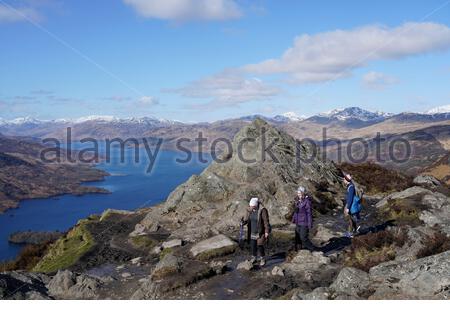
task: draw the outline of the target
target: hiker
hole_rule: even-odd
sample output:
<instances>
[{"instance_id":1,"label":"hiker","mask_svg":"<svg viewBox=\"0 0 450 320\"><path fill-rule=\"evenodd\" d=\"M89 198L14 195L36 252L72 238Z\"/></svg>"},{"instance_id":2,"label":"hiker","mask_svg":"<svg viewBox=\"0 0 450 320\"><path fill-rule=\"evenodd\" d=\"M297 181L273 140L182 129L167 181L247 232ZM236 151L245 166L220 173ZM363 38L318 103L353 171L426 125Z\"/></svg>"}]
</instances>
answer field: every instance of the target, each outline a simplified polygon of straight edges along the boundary
<instances>
[{"instance_id":1,"label":"hiker","mask_svg":"<svg viewBox=\"0 0 450 320\"><path fill-rule=\"evenodd\" d=\"M309 232L312 227L312 210L311 201L309 197L306 193L306 189L304 187L300 186L297 191L297 195L294 200L295 206L294 213L292 217L292 223L296 224L295 233L295 251L298 251L299 244L301 249L307 249L311 251L315 250L314 246L309 239Z\"/></svg>"},{"instance_id":2,"label":"hiker","mask_svg":"<svg viewBox=\"0 0 450 320\"><path fill-rule=\"evenodd\" d=\"M249 207L247 210L245 215L242 219L243 225L247 225L249 237L251 248L252 259L251 260L252 263L256 263L259 257L259 262L260 266L264 266L266 262L265 259L265 253L264 246L269 237L270 229L269 217L267 209L262 206L258 198L252 198L249 203Z\"/></svg>"},{"instance_id":3,"label":"hiker","mask_svg":"<svg viewBox=\"0 0 450 320\"><path fill-rule=\"evenodd\" d=\"M344 216L348 222L348 232L344 235L351 238L360 231L360 227L358 224L360 217L361 206L360 203L361 199L357 194L356 188L353 182L351 174L344 173L344 184L347 189L346 199L345 203L344 212Z\"/></svg>"}]
</instances>

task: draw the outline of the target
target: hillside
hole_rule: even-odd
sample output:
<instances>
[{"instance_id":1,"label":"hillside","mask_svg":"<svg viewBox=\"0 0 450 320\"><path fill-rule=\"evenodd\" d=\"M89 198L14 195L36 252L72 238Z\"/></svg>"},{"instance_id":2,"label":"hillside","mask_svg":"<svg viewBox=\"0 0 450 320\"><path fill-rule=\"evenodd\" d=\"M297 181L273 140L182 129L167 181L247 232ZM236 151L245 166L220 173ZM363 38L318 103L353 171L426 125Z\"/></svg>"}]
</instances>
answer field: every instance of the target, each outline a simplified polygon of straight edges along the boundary
<instances>
[{"instance_id":1,"label":"hillside","mask_svg":"<svg viewBox=\"0 0 450 320\"><path fill-rule=\"evenodd\" d=\"M81 186L82 182L102 180L107 174L88 165L84 164L72 164L67 162L57 163L43 163L39 157L40 152L44 147L42 144L20 138L0 136L0 213L10 208L18 207L20 200L35 198L41 198L63 194L103 193L108 191L94 187Z\"/></svg>"},{"instance_id":2,"label":"hillside","mask_svg":"<svg viewBox=\"0 0 450 320\"><path fill-rule=\"evenodd\" d=\"M243 163L236 154L224 155L224 163L213 163L201 174L193 177L173 191L164 204L132 212L107 209L101 216L91 216L78 222L69 232L45 249L37 250L34 257L29 251L13 263L2 266L10 271L15 266L25 266L29 270L0 272L0 297L7 299L333 299L448 299L449 269L450 198L432 186L412 185L404 175L404 183L391 184L384 195L374 194L366 199L363 226L359 235L352 239L341 236L345 227L341 213L344 188L340 184L341 172L332 163L313 156L306 145L296 145L292 137L258 119L239 131L233 142L233 151L243 140L254 139L242 151L245 159L254 158L256 163ZM248 264L248 245L238 246L238 222L251 196L259 196L269 211L273 229L268 248L268 263L262 267ZM290 203L299 184L305 185L314 202L314 227L311 237L317 248L313 253L306 250L294 251L292 242L293 230L288 219ZM362 168L354 175L375 193L377 186L371 186L370 172ZM273 147L273 157L261 158L260 148L265 138ZM297 167L292 159L297 151L303 160L311 156L312 161ZM377 168L383 174L396 176L385 169Z\"/></svg>"}]
</instances>

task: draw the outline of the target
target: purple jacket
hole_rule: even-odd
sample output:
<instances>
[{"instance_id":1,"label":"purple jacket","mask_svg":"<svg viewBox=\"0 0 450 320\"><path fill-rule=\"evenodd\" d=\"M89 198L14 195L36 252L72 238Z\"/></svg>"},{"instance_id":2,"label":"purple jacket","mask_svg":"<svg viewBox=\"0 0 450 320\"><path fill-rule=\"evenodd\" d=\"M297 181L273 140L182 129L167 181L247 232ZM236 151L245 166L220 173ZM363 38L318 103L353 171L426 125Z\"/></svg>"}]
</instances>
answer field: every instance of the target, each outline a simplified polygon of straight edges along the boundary
<instances>
[{"instance_id":1,"label":"purple jacket","mask_svg":"<svg viewBox=\"0 0 450 320\"><path fill-rule=\"evenodd\" d=\"M306 226L310 228L312 228L312 217L311 202L310 198L307 196L302 200L301 200L297 198L295 200L295 210L292 219L292 223L296 224L297 225Z\"/></svg>"}]
</instances>

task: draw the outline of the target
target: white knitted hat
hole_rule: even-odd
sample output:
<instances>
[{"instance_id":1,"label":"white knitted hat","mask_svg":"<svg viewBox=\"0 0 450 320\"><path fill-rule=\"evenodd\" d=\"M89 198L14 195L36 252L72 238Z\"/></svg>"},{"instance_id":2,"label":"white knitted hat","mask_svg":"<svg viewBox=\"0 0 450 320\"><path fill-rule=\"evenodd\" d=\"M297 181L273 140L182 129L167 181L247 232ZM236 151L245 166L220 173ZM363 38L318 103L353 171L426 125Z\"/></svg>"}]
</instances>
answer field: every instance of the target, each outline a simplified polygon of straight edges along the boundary
<instances>
[{"instance_id":1,"label":"white knitted hat","mask_svg":"<svg viewBox=\"0 0 450 320\"><path fill-rule=\"evenodd\" d=\"M253 206L254 207L258 206L259 200L258 198L254 197L253 199L252 197L249 203L249 206Z\"/></svg>"}]
</instances>

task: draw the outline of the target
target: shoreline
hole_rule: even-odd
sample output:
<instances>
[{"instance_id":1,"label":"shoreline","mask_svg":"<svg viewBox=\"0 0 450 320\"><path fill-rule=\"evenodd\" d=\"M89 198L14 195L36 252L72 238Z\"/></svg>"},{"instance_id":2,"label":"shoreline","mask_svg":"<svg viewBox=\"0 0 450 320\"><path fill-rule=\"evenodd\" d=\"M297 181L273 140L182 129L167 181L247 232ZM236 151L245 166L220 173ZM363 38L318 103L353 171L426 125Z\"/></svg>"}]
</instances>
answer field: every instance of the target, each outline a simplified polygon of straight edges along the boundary
<instances>
[{"instance_id":1,"label":"shoreline","mask_svg":"<svg viewBox=\"0 0 450 320\"><path fill-rule=\"evenodd\" d=\"M64 196L66 195L81 196L89 194L111 194L112 192L104 188L83 185L86 183L95 182L100 182L105 180L105 178L111 176L109 172L96 168L97 165L90 165L88 170L92 170L92 173L98 173L100 176L89 178L82 178L74 185L74 190L70 192L64 191L45 194L37 196L29 195L24 197L20 199L8 199L2 202L9 202L9 204L0 204L0 215L4 215L8 214L10 210L19 209L22 201L30 200L45 199L49 199ZM85 165L76 165L79 167Z\"/></svg>"}]
</instances>

